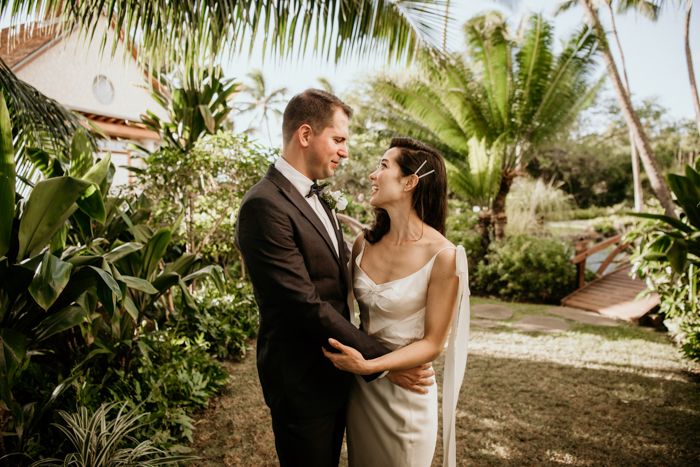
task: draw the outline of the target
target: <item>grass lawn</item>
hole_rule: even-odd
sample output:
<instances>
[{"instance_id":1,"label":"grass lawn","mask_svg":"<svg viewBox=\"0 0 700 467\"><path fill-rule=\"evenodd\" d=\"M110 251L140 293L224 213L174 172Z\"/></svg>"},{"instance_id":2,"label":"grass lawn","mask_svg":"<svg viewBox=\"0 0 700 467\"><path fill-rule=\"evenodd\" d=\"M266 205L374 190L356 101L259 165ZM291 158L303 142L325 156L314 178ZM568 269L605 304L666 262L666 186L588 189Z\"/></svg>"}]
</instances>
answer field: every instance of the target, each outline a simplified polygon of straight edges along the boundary
<instances>
[{"instance_id":1,"label":"grass lawn","mask_svg":"<svg viewBox=\"0 0 700 467\"><path fill-rule=\"evenodd\" d=\"M666 334L627 324L614 328L575 324L570 332L550 334L525 334L509 327L511 323L528 314L546 315L547 305L508 304L515 312L513 318L494 330L472 327L467 371L460 395L457 418L458 456L460 465L486 466L495 465L530 466L553 465L600 466L683 466L700 465L700 368L682 360ZM197 417L193 454L203 457L195 466L257 466L277 465L268 411L263 401L255 367L255 357L253 349L240 363L225 363L232 376L227 390ZM432 466L442 466L442 442L440 438ZM495 300L472 298L472 303L504 303ZM443 358L435 363L440 383Z\"/></svg>"}]
</instances>

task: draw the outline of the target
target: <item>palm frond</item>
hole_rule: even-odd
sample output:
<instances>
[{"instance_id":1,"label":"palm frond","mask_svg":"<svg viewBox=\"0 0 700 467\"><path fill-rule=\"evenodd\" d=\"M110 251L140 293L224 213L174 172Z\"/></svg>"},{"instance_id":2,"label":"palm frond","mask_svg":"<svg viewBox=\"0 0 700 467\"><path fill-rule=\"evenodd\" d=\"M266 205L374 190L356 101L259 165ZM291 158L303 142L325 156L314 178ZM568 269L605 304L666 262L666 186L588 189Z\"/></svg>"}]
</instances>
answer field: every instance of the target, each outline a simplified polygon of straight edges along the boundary
<instances>
[{"instance_id":1,"label":"palm frond","mask_svg":"<svg viewBox=\"0 0 700 467\"><path fill-rule=\"evenodd\" d=\"M492 114L492 119L499 128L504 129L508 124L510 107L509 103L511 95L511 73L510 44L506 37L506 22L499 13L492 12L471 19L465 24L464 29L468 53L478 67L476 74L487 92Z\"/></svg>"},{"instance_id":2,"label":"palm frond","mask_svg":"<svg viewBox=\"0 0 700 467\"><path fill-rule=\"evenodd\" d=\"M517 113L515 117L521 125L525 122L529 122L546 92L554 59L551 45L553 36L552 27L541 15L534 15L528 20L529 26L525 32L522 45L516 56L517 68L517 86L519 90Z\"/></svg>"},{"instance_id":3,"label":"palm frond","mask_svg":"<svg viewBox=\"0 0 700 467\"><path fill-rule=\"evenodd\" d=\"M129 44L139 44L140 54L148 64L150 71L156 73L169 63L178 63L195 55L208 58L219 57L227 48L232 55L249 42L251 53L258 33L264 33L264 50L284 56L294 52L304 54L310 40L315 52L333 57L336 63L343 57L366 53L375 56L386 56L388 61L405 59L410 61L423 46L438 53L441 34L445 20L445 9L443 0L158 0L142 1L120 0L92 0L66 2L62 0L19 0L0 3L0 15L11 20L12 25L18 24L26 11L38 18L61 17L61 28L77 27L79 34L89 41L98 40L101 48L114 56L120 39L117 33L109 45L108 30L99 33L98 25L102 16L128 39ZM124 47L124 59L131 53L130 47Z\"/></svg>"},{"instance_id":4,"label":"palm frond","mask_svg":"<svg viewBox=\"0 0 700 467\"><path fill-rule=\"evenodd\" d=\"M552 70L546 91L532 117L533 127L529 140L534 142L546 140L548 136L558 133L568 119L560 117L569 113L573 108L576 113L580 110L576 106L581 97L589 93L591 86L590 78L596 66L595 57L597 50L597 41L589 26L583 26L579 32L574 34L568 42L564 44L564 50L560 53Z\"/></svg>"},{"instance_id":5,"label":"palm frond","mask_svg":"<svg viewBox=\"0 0 700 467\"><path fill-rule=\"evenodd\" d=\"M14 141L16 174L20 177L16 190L24 197L31 189L31 184L39 180L40 174L27 154L27 149L31 147L40 148L54 155L67 164L69 160L69 150L72 136L79 129L83 127L78 116L54 100L46 96L30 85L18 78L1 58L0 60L0 84L6 100L12 124ZM87 133L91 148L96 149L96 137L91 133Z\"/></svg>"},{"instance_id":6,"label":"palm frond","mask_svg":"<svg viewBox=\"0 0 700 467\"><path fill-rule=\"evenodd\" d=\"M645 17L653 21L657 20L663 1L633 0L618 0L617 7L617 13L625 13L631 10L637 11Z\"/></svg>"}]
</instances>

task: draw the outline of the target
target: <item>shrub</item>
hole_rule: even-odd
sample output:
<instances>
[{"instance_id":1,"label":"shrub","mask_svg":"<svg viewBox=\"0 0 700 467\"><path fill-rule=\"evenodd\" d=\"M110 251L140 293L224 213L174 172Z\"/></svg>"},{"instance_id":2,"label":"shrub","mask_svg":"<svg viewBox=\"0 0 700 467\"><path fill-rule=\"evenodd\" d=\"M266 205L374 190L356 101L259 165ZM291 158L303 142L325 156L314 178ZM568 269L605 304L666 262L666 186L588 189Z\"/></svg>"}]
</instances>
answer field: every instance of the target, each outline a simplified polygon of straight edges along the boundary
<instances>
[{"instance_id":1,"label":"shrub","mask_svg":"<svg viewBox=\"0 0 700 467\"><path fill-rule=\"evenodd\" d=\"M567 219L574 206L573 197L560 188L564 182L554 183L554 180L546 184L542 179L517 178L514 183L513 187L507 198L506 211L508 221L507 228L509 233L533 233L541 232L547 222Z\"/></svg>"},{"instance_id":2,"label":"shrub","mask_svg":"<svg viewBox=\"0 0 700 467\"><path fill-rule=\"evenodd\" d=\"M110 417L110 413L118 404L102 404L91 416L87 408L80 407L77 413L71 414L62 411L58 411L67 426L59 425L59 429L70 441L75 451L67 453L64 459L46 459L33 463L31 467L47 466L56 467L106 467L119 466L142 467L157 465L172 465L198 458L187 456L175 456L154 446L151 440L139 442L130 434L146 425L142 420L150 414L140 412L139 406L125 413L126 404L122 405L115 417Z\"/></svg>"},{"instance_id":3,"label":"shrub","mask_svg":"<svg viewBox=\"0 0 700 467\"><path fill-rule=\"evenodd\" d=\"M446 238L455 245L462 245L465 250L470 268L473 269L483 258L486 252L479 234L473 229L477 222L478 214L469 209L464 211L461 208L456 210L457 214L454 214L447 217L446 226Z\"/></svg>"},{"instance_id":4,"label":"shrub","mask_svg":"<svg viewBox=\"0 0 700 467\"><path fill-rule=\"evenodd\" d=\"M637 213L631 215L656 221L642 226L628 234L627 241L641 240L631 259L633 265L633 272L646 281L649 291L656 291L660 298L660 310L665 316L664 323L680 345L683 354L691 360L700 361L700 300L698 300L698 289L700 285L700 212L700 172L686 164L685 175L669 174L667 180L680 209L680 218L676 219L660 214L648 214Z\"/></svg>"},{"instance_id":5,"label":"shrub","mask_svg":"<svg viewBox=\"0 0 700 467\"><path fill-rule=\"evenodd\" d=\"M242 281L234 284L230 281L226 285L226 294L220 296L215 288L207 284L193 294L198 310L186 309L178 325L179 329L187 335L202 334L204 338L210 345L210 351L223 359L233 356L244 355L247 349L246 340L257 336L259 322L258 309L254 299L251 283Z\"/></svg>"},{"instance_id":6,"label":"shrub","mask_svg":"<svg viewBox=\"0 0 700 467\"><path fill-rule=\"evenodd\" d=\"M504 299L543 302L556 302L573 291L576 276L575 267L571 262L572 248L568 245L557 240L533 237L521 234L508 237L502 242L494 242L489 246L489 250L472 275L472 288L487 294L492 294Z\"/></svg>"}]
</instances>

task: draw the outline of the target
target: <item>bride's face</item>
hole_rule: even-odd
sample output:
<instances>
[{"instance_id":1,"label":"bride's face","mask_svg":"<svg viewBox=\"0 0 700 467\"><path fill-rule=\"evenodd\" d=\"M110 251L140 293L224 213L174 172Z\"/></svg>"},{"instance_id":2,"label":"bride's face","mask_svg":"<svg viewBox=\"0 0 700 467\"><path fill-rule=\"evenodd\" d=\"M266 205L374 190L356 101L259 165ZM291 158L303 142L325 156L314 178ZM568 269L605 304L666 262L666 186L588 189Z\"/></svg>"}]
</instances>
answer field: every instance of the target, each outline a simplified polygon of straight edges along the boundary
<instances>
[{"instance_id":1,"label":"bride's face","mask_svg":"<svg viewBox=\"0 0 700 467\"><path fill-rule=\"evenodd\" d=\"M378 168L370 176L372 183L372 189L370 197L370 205L380 208L389 204L403 200L408 198L408 193L404 191L405 187L400 169L395 160L399 154L399 149L393 147L385 153L380 161Z\"/></svg>"}]
</instances>

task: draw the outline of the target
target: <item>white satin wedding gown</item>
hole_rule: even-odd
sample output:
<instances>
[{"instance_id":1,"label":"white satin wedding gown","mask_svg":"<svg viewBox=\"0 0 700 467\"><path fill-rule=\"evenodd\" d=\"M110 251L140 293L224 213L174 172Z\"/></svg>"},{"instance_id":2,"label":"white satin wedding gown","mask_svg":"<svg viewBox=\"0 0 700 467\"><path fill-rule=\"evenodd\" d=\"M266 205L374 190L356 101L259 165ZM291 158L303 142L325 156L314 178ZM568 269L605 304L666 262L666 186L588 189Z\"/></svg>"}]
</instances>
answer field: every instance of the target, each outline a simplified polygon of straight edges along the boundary
<instances>
[{"instance_id":1,"label":"white satin wedding gown","mask_svg":"<svg viewBox=\"0 0 700 467\"><path fill-rule=\"evenodd\" d=\"M352 381L347 416L347 438L349 467L430 467L435 449L438 430L438 384L429 387L429 393L424 396L393 385L386 377L367 383L357 375ZM418 271L404 278L380 284L375 284L360 267L365 247L364 240L361 251L357 257L353 269L353 292L359 305L362 329L378 342L393 351L422 338L424 334L424 321L429 281L434 262L440 252L453 247L443 249ZM466 364L469 327L469 296L467 262L464 248L458 245L456 255L456 273L459 277L459 294L455 316L452 324L445 363L443 391L443 408L444 466L456 466L454 418L457 399L463 378Z\"/></svg>"}]
</instances>

